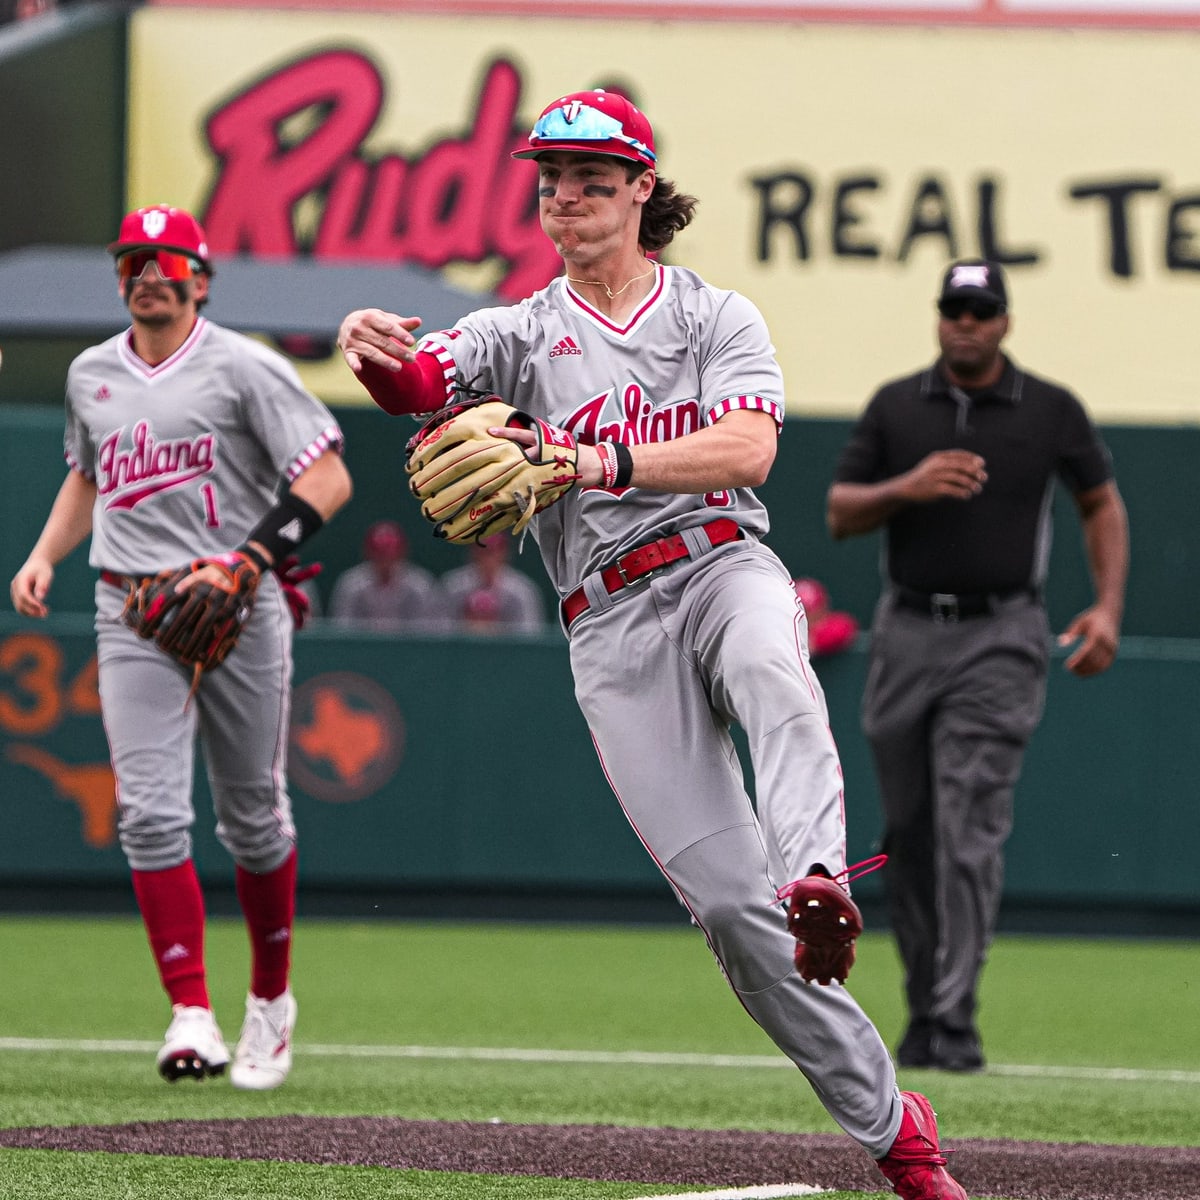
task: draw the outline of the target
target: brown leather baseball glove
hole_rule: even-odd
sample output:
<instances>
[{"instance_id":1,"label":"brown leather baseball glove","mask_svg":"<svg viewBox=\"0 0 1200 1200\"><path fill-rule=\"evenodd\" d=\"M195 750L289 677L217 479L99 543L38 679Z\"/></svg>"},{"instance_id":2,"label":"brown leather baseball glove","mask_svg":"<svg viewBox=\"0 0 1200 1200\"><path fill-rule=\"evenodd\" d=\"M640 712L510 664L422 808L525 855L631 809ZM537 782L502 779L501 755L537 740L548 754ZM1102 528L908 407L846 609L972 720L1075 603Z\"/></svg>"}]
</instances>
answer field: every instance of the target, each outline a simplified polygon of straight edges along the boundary
<instances>
[{"instance_id":1,"label":"brown leather baseball glove","mask_svg":"<svg viewBox=\"0 0 1200 1200\"><path fill-rule=\"evenodd\" d=\"M517 410L496 395L463 391L465 398L433 414L407 444L407 465L412 493L421 501L422 514L434 524L434 535L456 543L469 543L506 530L521 534L535 514L561 499L578 481L578 448L571 433ZM530 448L487 432L492 427L524 428L537 434L537 444Z\"/></svg>"},{"instance_id":2,"label":"brown leather baseball glove","mask_svg":"<svg viewBox=\"0 0 1200 1200\"><path fill-rule=\"evenodd\" d=\"M196 559L187 564L143 578L129 593L121 619L141 638L154 641L158 648L185 666L193 669L193 692L204 672L219 666L232 651L251 612L262 571L256 560L240 550L223 555ZM181 590L180 585L188 578L207 569L207 577L194 579Z\"/></svg>"}]
</instances>

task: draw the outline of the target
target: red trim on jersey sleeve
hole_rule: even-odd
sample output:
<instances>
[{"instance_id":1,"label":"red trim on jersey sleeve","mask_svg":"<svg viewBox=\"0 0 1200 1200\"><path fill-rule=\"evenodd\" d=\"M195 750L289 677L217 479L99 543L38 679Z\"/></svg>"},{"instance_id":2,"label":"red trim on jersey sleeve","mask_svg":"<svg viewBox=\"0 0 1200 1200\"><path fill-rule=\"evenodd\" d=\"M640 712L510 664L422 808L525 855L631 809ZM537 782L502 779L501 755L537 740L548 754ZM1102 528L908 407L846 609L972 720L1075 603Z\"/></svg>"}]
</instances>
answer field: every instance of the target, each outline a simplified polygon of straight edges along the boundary
<instances>
[{"instance_id":1,"label":"red trim on jersey sleeve","mask_svg":"<svg viewBox=\"0 0 1200 1200\"><path fill-rule=\"evenodd\" d=\"M707 419L709 424L713 424L731 411L740 410L764 411L774 418L778 431L782 431L784 418L782 406L776 401L753 395L740 395L726 398L712 408Z\"/></svg>"},{"instance_id":2,"label":"red trim on jersey sleeve","mask_svg":"<svg viewBox=\"0 0 1200 1200\"><path fill-rule=\"evenodd\" d=\"M415 414L434 411L446 404L447 382L443 366L434 354L421 351L412 363L405 363L401 371L395 372L364 359L357 379L378 406L391 415Z\"/></svg>"},{"instance_id":3,"label":"red trim on jersey sleeve","mask_svg":"<svg viewBox=\"0 0 1200 1200\"><path fill-rule=\"evenodd\" d=\"M327 428L311 443L300 452L287 469L286 477L290 485L319 458L327 451L331 449L341 453L343 449L344 439L340 427L335 424Z\"/></svg>"}]
</instances>

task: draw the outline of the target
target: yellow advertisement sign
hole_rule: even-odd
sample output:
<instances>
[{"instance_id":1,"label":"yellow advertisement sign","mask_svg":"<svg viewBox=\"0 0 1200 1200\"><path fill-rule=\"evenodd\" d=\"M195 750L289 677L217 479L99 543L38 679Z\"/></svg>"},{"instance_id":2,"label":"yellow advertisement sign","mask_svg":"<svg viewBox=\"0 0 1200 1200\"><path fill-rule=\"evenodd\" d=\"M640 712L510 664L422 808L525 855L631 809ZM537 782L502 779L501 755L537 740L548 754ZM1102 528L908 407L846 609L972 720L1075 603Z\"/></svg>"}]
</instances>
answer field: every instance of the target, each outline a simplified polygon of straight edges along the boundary
<instances>
[{"instance_id":1,"label":"yellow advertisement sign","mask_svg":"<svg viewBox=\"0 0 1200 1200\"><path fill-rule=\"evenodd\" d=\"M1200 420L1200 169L1184 115L1200 106L1200 41L1180 33L609 22L540 18L458 18L151 8L133 16L129 200L190 205L205 224L214 252L418 266L479 294L482 303L515 301L559 273L559 261L537 225L533 167L509 158L545 102L585 86L620 86L648 113L655 127L661 173L701 200L696 219L663 256L754 299L769 322L796 415L851 416L880 383L926 364L936 354L934 300L941 271L951 258L984 254L1006 263L1014 303L1008 350L1023 366L1073 387L1100 422L1141 424ZM332 403L360 403L364 396L336 356L303 365L307 383ZM410 315L398 286L394 311Z\"/></svg>"}]
</instances>

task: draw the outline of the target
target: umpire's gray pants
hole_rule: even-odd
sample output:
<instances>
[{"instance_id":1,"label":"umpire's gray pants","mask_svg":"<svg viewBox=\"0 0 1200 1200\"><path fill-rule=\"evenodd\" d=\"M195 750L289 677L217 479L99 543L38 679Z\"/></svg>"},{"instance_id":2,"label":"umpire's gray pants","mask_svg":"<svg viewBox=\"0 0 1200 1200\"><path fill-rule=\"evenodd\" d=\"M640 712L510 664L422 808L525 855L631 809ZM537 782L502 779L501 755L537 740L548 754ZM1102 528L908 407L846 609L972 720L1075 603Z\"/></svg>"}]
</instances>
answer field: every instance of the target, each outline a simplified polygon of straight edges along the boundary
<instances>
[{"instance_id":1,"label":"umpire's gray pants","mask_svg":"<svg viewBox=\"0 0 1200 1200\"><path fill-rule=\"evenodd\" d=\"M862 712L864 730L873 752L884 812L885 883L893 928L905 969L908 1006L912 1021L934 1021L953 1031L973 1029L978 983L996 923L1003 881L1003 848L1012 827L1013 795L1027 744L1043 713L1050 633L1043 606L1023 597L1007 603L997 613L945 623L898 607L887 593L876 608Z\"/></svg>"}]
</instances>

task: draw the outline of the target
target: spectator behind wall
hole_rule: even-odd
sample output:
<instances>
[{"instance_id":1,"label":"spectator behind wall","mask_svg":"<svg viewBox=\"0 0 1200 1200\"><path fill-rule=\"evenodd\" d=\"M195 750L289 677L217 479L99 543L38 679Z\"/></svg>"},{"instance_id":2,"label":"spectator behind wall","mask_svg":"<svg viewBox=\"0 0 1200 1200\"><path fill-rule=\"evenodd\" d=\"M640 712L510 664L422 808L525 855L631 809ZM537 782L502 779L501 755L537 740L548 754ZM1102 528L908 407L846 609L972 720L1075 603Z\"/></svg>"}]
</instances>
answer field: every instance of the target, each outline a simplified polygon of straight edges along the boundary
<instances>
[{"instance_id":1,"label":"spectator behind wall","mask_svg":"<svg viewBox=\"0 0 1200 1200\"><path fill-rule=\"evenodd\" d=\"M370 526L364 538L361 563L343 572L336 582L331 596L330 615L334 622L379 631L400 631L435 628L444 619L442 593L434 574L407 560L408 542L403 530L395 521L381 520Z\"/></svg>"},{"instance_id":2,"label":"spectator behind wall","mask_svg":"<svg viewBox=\"0 0 1200 1200\"><path fill-rule=\"evenodd\" d=\"M514 631L538 631L545 627L545 611L541 592L533 580L508 562L512 538L506 534L497 534L470 546L470 562L442 576L441 584L445 594L446 610L458 630L476 633L502 633Z\"/></svg>"},{"instance_id":3,"label":"spectator behind wall","mask_svg":"<svg viewBox=\"0 0 1200 1200\"><path fill-rule=\"evenodd\" d=\"M0 25L18 21L44 14L55 10L57 6L54 0L0 0Z\"/></svg>"},{"instance_id":4,"label":"spectator behind wall","mask_svg":"<svg viewBox=\"0 0 1200 1200\"><path fill-rule=\"evenodd\" d=\"M843 651L853 645L859 631L859 624L851 614L830 609L830 599L828 591L822 583L814 578L802 577L793 580L793 587L806 612L808 624L808 643L811 657L834 654Z\"/></svg>"}]
</instances>

